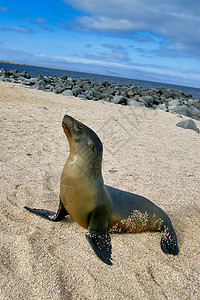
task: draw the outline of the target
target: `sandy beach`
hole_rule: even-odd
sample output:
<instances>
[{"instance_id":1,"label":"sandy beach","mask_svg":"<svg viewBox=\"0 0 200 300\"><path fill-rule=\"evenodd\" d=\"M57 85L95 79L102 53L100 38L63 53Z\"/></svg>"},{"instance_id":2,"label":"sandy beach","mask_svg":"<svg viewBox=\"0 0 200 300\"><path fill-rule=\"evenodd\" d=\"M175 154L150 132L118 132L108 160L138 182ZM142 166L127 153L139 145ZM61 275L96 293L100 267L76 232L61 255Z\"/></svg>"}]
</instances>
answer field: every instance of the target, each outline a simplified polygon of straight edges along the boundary
<instances>
[{"instance_id":1,"label":"sandy beach","mask_svg":"<svg viewBox=\"0 0 200 300\"><path fill-rule=\"evenodd\" d=\"M192 130L186 130L174 125L184 119L163 111L137 107L130 107L99 101L88 101L41 91L10 83L0 82L0 103L1 107L0 124L0 186L1 192L0 205L1 225L0 238L1 242L0 261L0 300L17 299L137 299L200 299L200 154L200 134ZM56 211L59 201L59 187L61 172L69 152L69 146L61 125L64 114L69 114L93 129L101 139L104 147L103 162L103 176L105 184L144 196L160 207L169 215L177 234L180 253L176 257L164 254L160 247L161 233L148 232L136 234L111 234L113 266L108 266L97 258L85 237L85 231L69 217L58 223L50 222L30 213L24 209L24 205ZM199 129L200 121L195 121Z\"/></svg>"}]
</instances>

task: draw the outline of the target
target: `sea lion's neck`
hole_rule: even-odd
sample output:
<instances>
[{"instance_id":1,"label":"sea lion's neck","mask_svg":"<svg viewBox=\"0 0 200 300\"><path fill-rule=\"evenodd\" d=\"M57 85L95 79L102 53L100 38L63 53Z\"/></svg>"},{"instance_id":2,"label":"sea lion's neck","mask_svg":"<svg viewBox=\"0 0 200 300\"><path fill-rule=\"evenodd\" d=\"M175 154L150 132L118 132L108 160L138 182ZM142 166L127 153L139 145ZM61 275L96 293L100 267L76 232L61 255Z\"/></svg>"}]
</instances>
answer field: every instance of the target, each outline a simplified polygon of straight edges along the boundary
<instances>
[{"instance_id":1,"label":"sea lion's neck","mask_svg":"<svg viewBox=\"0 0 200 300\"><path fill-rule=\"evenodd\" d=\"M74 171L72 172L77 174L77 176L84 176L86 175L92 179L94 179L100 176L102 176L101 169L101 159L96 159L94 160L89 157L83 157L78 154L73 154L71 152L67 160L67 164L70 169Z\"/></svg>"}]
</instances>

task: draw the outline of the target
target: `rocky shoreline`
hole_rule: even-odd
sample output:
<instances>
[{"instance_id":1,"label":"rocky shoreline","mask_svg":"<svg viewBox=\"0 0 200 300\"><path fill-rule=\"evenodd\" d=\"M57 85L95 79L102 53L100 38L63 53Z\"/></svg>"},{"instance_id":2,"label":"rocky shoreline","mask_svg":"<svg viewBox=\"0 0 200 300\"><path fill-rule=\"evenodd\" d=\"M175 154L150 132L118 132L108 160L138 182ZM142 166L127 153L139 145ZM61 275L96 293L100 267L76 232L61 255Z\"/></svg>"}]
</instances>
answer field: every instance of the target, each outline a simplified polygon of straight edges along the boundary
<instances>
[{"instance_id":1,"label":"rocky shoreline","mask_svg":"<svg viewBox=\"0 0 200 300\"><path fill-rule=\"evenodd\" d=\"M25 71L19 73L18 70L10 70L0 69L0 80L15 83L19 83L23 85L47 92L53 92L57 94L61 94L67 96L73 96L78 97L84 100L105 101L123 105L142 107L147 107L155 110L160 109L164 111L186 116L200 121L200 99L193 99L191 94L187 95L182 92L184 91L178 91L164 87L160 88L143 88L138 86L113 84L106 81L97 83L98 82L93 82L86 78L74 79L63 75L59 77L45 76L39 74L37 77L33 78Z\"/></svg>"}]
</instances>

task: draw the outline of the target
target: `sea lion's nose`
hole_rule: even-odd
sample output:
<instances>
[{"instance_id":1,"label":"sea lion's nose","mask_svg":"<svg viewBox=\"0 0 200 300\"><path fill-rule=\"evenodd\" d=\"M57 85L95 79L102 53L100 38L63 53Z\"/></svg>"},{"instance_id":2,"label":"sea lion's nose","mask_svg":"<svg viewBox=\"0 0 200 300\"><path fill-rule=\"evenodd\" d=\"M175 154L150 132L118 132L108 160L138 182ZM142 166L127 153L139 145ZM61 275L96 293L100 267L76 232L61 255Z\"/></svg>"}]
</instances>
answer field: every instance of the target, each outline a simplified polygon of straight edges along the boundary
<instances>
[{"instance_id":1,"label":"sea lion's nose","mask_svg":"<svg viewBox=\"0 0 200 300\"><path fill-rule=\"evenodd\" d=\"M67 125L71 125L72 123L72 117L68 116L70 115L66 115L63 117L63 121L62 122Z\"/></svg>"}]
</instances>

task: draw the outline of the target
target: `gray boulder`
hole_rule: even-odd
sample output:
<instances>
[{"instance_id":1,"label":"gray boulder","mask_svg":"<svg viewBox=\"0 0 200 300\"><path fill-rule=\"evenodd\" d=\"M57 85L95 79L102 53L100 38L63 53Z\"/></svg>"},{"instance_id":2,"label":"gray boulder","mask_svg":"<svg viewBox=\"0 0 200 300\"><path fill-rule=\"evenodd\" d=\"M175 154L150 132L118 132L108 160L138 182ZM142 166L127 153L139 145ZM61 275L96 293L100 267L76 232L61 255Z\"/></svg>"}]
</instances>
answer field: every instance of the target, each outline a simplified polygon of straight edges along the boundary
<instances>
[{"instance_id":1,"label":"gray boulder","mask_svg":"<svg viewBox=\"0 0 200 300\"><path fill-rule=\"evenodd\" d=\"M67 88L68 89L72 89L72 82L68 80L64 82L63 87Z\"/></svg>"},{"instance_id":2,"label":"gray boulder","mask_svg":"<svg viewBox=\"0 0 200 300\"><path fill-rule=\"evenodd\" d=\"M128 92L128 96L131 97L135 96L134 95L134 91L130 90Z\"/></svg>"},{"instance_id":3,"label":"gray boulder","mask_svg":"<svg viewBox=\"0 0 200 300\"><path fill-rule=\"evenodd\" d=\"M195 117L200 118L200 110L193 106L190 106L189 108L185 105L180 106L176 107L170 111L173 113L176 113L182 115L190 117Z\"/></svg>"},{"instance_id":4,"label":"gray boulder","mask_svg":"<svg viewBox=\"0 0 200 300\"><path fill-rule=\"evenodd\" d=\"M141 107L145 107L145 104L141 102L139 102L135 100L131 99L127 99L127 105L130 106Z\"/></svg>"},{"instance_id":5,"label":"gray boulder","mask_svg":"<svg viewBox=\"0 0 200 300\"><path fill-rule=\"evenodd\" d=\"M154 98L151 96L143 96L139 98L138 101L143 103L148 106L154 102Z\"/></svg>"},{"instance_id":6,"label":"gray boulder","mask_svg":"<svg viewBox=\"0 0 200 300\"><path fill-rule=\"evenodd\" d=\"M77 97L82 91L82 89L77 87L77 88L72 89L73 95Z\"/></svg>"},{"instance_id":7,"label":"gray boulder","mask_svg":"<svg viewBox=\"0 0 200 300\"><path fill-rule=\"evenodd\" d=\"M121 96L115 96L111 99L111 103L112 102L116 104L122 104L126 105L127 104L127 100L129 100L125 97Z\"/></svg>"},{"instance_id":8,"label":"gray boulder","mask_svg":"<svg viewBox=\"0 0 200 300\"><path fill-rule=\"evenodd\" d=\"M79 98L84 100L88 100L87 99L86 95L82 94L81 94L77 96Z\"/></svg>"},{"instance_id":9,"label":"gray boulder","mask_svg":"<svg viewBox=\"0 0 200 300\"><path fill-rule=\"evenodd\" d=\"M69 78L65 75L63 75L59 77L61 78L59 79L63 80L67 80Z\"/></svg>"},{"instance_id":10,"label":"gray boulder","mask_svg":"<svg viewBox=\"0 0 200 300\"><path fill-rule=\"evenodd\" d=\"M191 116L189 112L188 107L185 105L180 106L176 107L170 111L173 113L176 113L180 115L189 116L189 117Z\"/></svg>"},{"instance_id":11,"label":"gray boulder","mask_svg":"<svg viewBox=\"0 0 200 300\"><path fill-rule=\"evenodd\" d=\"M138 100L140 97L140 95L135 95L133 98L133 100L138 101Z\"/></svg>"},{"instance_id":12,"label":"gray boulder","mask_svg":"<svg viewBox=\"0 0 200 300\"><path fill-rule=\"evenodd\" d=\"M168 111L170 111L177 107L181 105L180 101L177 99L173 99L175 100L170 100L168 103Z\"/></svg>"},{"instance_id":13,"label":"gray boulder","mask_svg":"<svg viewBox=\"0 0 200 300\"><path fill-rule=\"evenodd\" d=\"M59 86L55 88L56 93L62 93L66 88Z\"/></svg>"},{"instance_id":14,"label":"gray boulder","mask_svg":"<svg viewBox=\"0 0 200 300\"><path fill-rule=\"evenodd\" d=\"M66 90L61 93L61 94L65 96L73 96L73 94L72 90Z\"/></svg>"},{"instance_id":15,"label":"gray boulder","mask_svg":"<svg viewBox=\"0 0 200 300\"><path fill-rule=\"evenodd\" d=\"M189 120L182 121L176 124L176 126L186 129L189 129L197 131L199 134L199 130L196 125L196 124L193 120L189 119Z\"/></svg>"},{"instance_id":16,"label":"gray boulder","mask_svg":"<svg viewBox=\"0 0 200 300\"><path fill-rule=\"evenodd\" d=\"M165 103L159 103L155 109L156 110L161 109L159 110L167 111L167 108Z\"/></svg>"},{"instance_id":17,"label":"gray boulder","mask_svg":"<svg viewBox=\"0 0 200 300\"><path fill-rule=\"evenodd\" d=\"M200 109L200 100L189 99L188 102L188 106L194 106L198 109Z\"/></svg>"},{"instance_id":18,"label":"gray boulder","mask_svg":"<svg viewBox=\"0 0 200 300\"><path fill-rule=\"evenodd\" d=\"M121 96L126 97L128 96L128 94L126 90L122 90L121 92Z\"/></svg>"},{"instance_id":19,"label":"gray boulder","mask_svg":"<svg viewBox=\"0 0 200 300\"><path fill-rule=\"evenodd\" d=\"M197 117L199 120L200 116L200 110L198 109L194 106L190 106L188 109L190 114L191 114L192 117Z\"/></svg>"},{"instance_id":20,"label":"gray boulder","mask_svg":"<svg viewBox=\"0 0 200 300\"><path fill-rule=\"evenodd\" d=\"M98 100L102 99L102 93L98 91L94 88L92 88L91 91L91 95L92 95L94 99Z\"/></svg>"},{"instance_id":21,"label":"gray boulder","mask_svg":"<svg viewBox=\"0 0 200 300\"><path fill-rule=\"evenodd\" d=\"M38 74L37 79L37 81L44 80L45 80L45 78L42 74Z\"/></svg>"},{"instance_id":22,"label":"gray boulder","mask_svg":"<svg viewBox=\"0 0 200 300\"><path fill-rule=\"evenodd\" d=\"M45 88L45 84L44 80L40 79L42 80L36 81L35 86L36 89L40 90L44 90Z\"/></svg>"}]
</instances>

